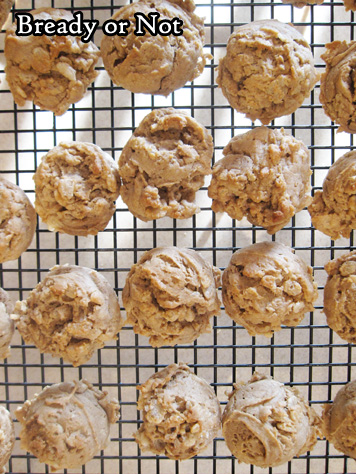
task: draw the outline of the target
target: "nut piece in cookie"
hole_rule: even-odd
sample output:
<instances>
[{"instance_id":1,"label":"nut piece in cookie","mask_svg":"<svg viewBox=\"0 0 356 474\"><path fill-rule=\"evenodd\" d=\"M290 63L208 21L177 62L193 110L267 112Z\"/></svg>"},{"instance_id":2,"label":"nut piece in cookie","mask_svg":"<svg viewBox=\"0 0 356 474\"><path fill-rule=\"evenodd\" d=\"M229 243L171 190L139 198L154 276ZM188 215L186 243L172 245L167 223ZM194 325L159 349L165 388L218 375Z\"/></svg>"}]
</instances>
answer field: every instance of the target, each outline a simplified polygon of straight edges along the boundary
<instances>
[{"instance_id":1,"label":"nut piece in cookie","mask_svg":"<svg viewBox=\"0 0 356 474\"><path fill-rule=\"evenodd\" d=\"M0 175L0 263L15 260L30 246L35 232L37 221L35 209L23 190Z\"/></svg>"},{"instance_id":2,"label":"nut piece in cookie","mask_svg":"<svg viewBox=\"0 0 356 474\"><path fill-rule=\"evenodd\" d=\"M213 139L204 126L200 125L196 120L185 113L171 108L153 110L141 122L123 149L119 161L119 170L122 181L121 196L132 214L144 221L153 220L167 216L172 218L183 219L189 218L200 210L194 201L196 192L204 185L204 177L211 174L211 160L213 153Z\"/></svg>"},{"instance_id":3,"label":"nut piece in cookie","mask_svg":"<svg viewBox=\"0 0 356 474\"><path fill-rule=\"evenodd\" d=\"M42 220L48 225L51 230L78 236L96 235L100 231L104 230L114 213L116 208L115 202L119 195L120 187L120 180L118 168L112 157L103 151L97 145L83 142L62 142L47 153L43 158L34 175L36 199L35 208Z\"/></svg>"},{"instance_id":4,"label":"nut piece in cookie","mask_svg":"<svg viewBox=\"0 0 356 474\"><path fill-rule=\"evenodd\" d=\"M159 347L165 345L173 346L177 344L190 344L202 334L211 331L210 318L220 314L220 303L217 290L220 284L220 270L204 261L196 251L190 249L173 247L161 247L145 252L138 262L130 270L122 293L123 303L127 313L127 322L133 325L134 332L149 337L149 343L154 347Z\"/></svg>"},{"instance_id":5,"label":"nut piece in cookie","mask_svg":"<svg viewBox=\"0 0 356 474\"><path fill-rule=\"evenodd\" d=\"M45 277L30 293L27 299L16 303L13 316L16 326L26 343L34 344L41 352L60 357L69 362L74 366L80 366L89 360L97 349L102 348L107 341L115 340L124 323L120 313L120 306L115 292L104 277L93 269L72 265L54 266Z\"/></svg>"},{"instance_id":6,"label":"nut piece in cookie","mask_svg":"<svg viewBox=\"0 0 356 474\"><path fill-rule=\"evenodd\" d=\"M182 364L172 364L152 376L143 384L139 387L140 393L138 404L138 409L142 410L143 422L139 429L134 436L142 451L150 451L156 454L164 455L171 459L178 460L188 459L205 450L217 435L221 427L221 414L219 402L212 387L204 380L194 374L189 367Z\"/></svg>"},{"instance_id":7,"label":"nut piece in cookie","mask_svg":"<svg viewBox=\"0 0 356 474\"><path fill-rule=\"evenodd\" d=\"M325 437L337 450L352 458L356 459L356 430L355 425L356 403L356 380L353 380L341 388L337 393L331 404L325 404L322 416L322 430Z\"/></svg>"},{"instance_id":8,"label":"nut piece in cookie","mask_svg":"<svg viewBox=\"0 0 356 474\"><path fill-rule=\"evenodd\" d=\"M195 5L192 0L153 0L140 0L119 9L111 19L115 21L129 21L130 25L127 29L128 36L104 36L101 43L101 50L104 66L114 84L135 93L157 94L166 96L172 92L184 86L188 81L192 81L202 73L208 56L203 53L205 36L203 19L194 13ZM147 16L153 11L158 12L160 20L172 20L177 18L183 21L182 35L176 36L172 34L168 36L154 35L147 31L141 36L135 35L136 22L135 13L141 13Z\"/></svg>"},{"instance_id":9,"label":"nut piece in cookie","mask_svg":"<svg viewBox=\"0 0 356 474\"><path fill-rule=\"evenodd\" d=\"M235 322L245 327L250 335L262 335L271 337L275 331L280 331L282 325L294 327L298 325L304 317L305 313L314 309L313 304L317 297L317 285L313 282L312 268L305 263L302 259L294 254L291 248L275 242L262 242L245 247L235 252L223 274L222 281L222 294L226 312Z\"/></svg>"},{"instance_id":10,"label":"nut piece in cookie","mask_svg":"<svg viewBox=\"0 0 356 474\"><path fill-rule=\"evenodd\" d=\"M226 55L219 62L217 82L231 106L239 112L243 113L253 121L257 119L266 125L277 117L291 114L302 105L303 101L310 93L318 79L310 46L303 36L293 26L274 20L260 20L238 27L228 40Z\"/></svg>"},{"instance_id":11,"label":"nut piece in cookie","mask_svg":"<svg viewBox=\"0 0 356 474\"><path fill-rule=\"evenodd\" d=\"M10 11L12 7L15 2L15 0L0 0L0 30L1 30L5 23L9 15Z\"/></svg>"},{"instance_id":12,"label":"nut piece in cookie","mask_svg":"<svg viewBox=\"0 0 356 474\"><path fill-rule=\"evenodd\" d=\"M341 157L330 167L323 184L322 190L317 190L308 209L314 227L335 240L342 237L348 238L352 230L356 228L356 151L350 151Z\"/></svg>"},{"instance_id":13,"label":"nut piece in cookie","mask_svg":"<svg viewBox=\"0 0 356 474\"><path fill-rule=\"evenodd\" d=\"M16 36L16 22L7 31L5 40L6 78L15 101L19 106L24 106L27 101L31 101L42 109L52 111L58 116L64 114L68 109L70 105L81 100L90 84L94 81L97 76L95 69L100 54L98 49L93 42L84 43L79 36L36 35L24 36ZM69 11L51 8L41 8L30 12L35 20L52 20L57 21L61 20L70 21L75 19Z\"/></svg>"},{"instance_id":14,"label":"nut piece in cookie","mask_svg":"<svg viewBox=\"0 0 356 474\"><path fill-rule=\"evenodd\" d=\"M15 327L10 315L12 313L13 307L9 296L7 292L0 287L0 359L6 359L10 354L10 345L11 341L14 331Z\"/></svg>"},{"instance_id":15,"label":"nut piece in cookie","mask_svg":"<svg viewBox=\"0 0 356 474\"><path fill-rule=\"evenodd\" d=\"M229 449L238 461L258 466L263 468L274 467L288 462L295 456L299 456L312 449L317 441L317 437L320 433L320 419L295 388L286 386L272 378L255 373L249 382L235 385L225 409L222 417L223 435Z\"/></svg>"},{"instance_id":16,"label":"nut piece in cookie","mask_svg":"<svg viewBox=\"0 0 356 474\"><path fill-rule=\"evenodd\" d=\"M209 196L213 199L212 208L214 212L227 212L231 218L239 220L246 216L250 223L264 227L269 234L273 234L285 226L294 215L310 203L311 197L307 194L310 189L310 156L307 147L299 140L285 133L283 129L279 130L274 130L263 127L259 127L233 138L223 150L224 158L217 162L213 168L211 184L208 189Z\"/></svg>"},{"instance_id":17,"label":"nut piece in cookie","mask_svg":"<svg viewBox=\"0 0 356 474\"><path fill-rule=\"evenodd\" d=\"M321 75L320 88L320 101L326 114L339 125L338 131L344 131L350 133L356 133L356 108L355 103L356 97L355 93L356 77L356 41L347 42L345 41L334 41L326 45L326 52L320 56L326 62L326 71Z\"/></svg>"},{"instance_id":18,"label":"nut piece in cookie","mask_svg":"<svg viewBox=\"0 0 356 474\"><path fill-rule=\"evenodd\" d=\"M326 316L328 325L332 329L343 339L350 343L356 343L356 251L352 251L330 261L325 265L325 269L328 274L328 276L324 291L324 312Z\"/></svg>"},{"instance_id":19,"label":"nut piece in cookie","mask_svg":"<svg viewBox=\"0 0 356 474\"><path fill-rule=\"evenodd\" d=\"M109 398L107 393L95 388L86 380L71 382L63 382L46 387L31 400L27 400L24 405L17 409L15 414L22 426L20 434L21 448L29 452L38 458L40 462L48 464L52 470L79 468L94 457L100 450L105 448L109 441L110 425L116 422L119 417L119 405L117 400Z\"/></svg>"}]
</instances>

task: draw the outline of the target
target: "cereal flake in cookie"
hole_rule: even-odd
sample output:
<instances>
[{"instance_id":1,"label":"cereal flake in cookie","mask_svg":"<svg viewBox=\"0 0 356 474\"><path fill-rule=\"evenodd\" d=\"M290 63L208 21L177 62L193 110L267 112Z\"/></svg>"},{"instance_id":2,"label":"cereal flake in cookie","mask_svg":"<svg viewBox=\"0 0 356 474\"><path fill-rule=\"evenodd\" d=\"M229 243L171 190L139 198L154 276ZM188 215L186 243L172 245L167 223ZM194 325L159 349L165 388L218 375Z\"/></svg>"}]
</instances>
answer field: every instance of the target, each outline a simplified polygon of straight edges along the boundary
<instances>
[{"instance_id":1,"label":"cereal flake in cookie","mask_svg":"<svg viewBox=\"0 0 356 474\"><path fill-rule=\"evenodd\" d=\"M219 62L217 82L232 107L254 121L258 119L266 125L275 118L293 113L309 95L318 79L310 46L301 34L291 25L282 23L277 20L260 20L238 27L228 40L226 55Z\"/></svg>"},{"instance_id":2,"label":"cereal flake in cookie","mask_svg":"<svg viewBox=\"0 0 356 474\"><path fill-rule=\"evenodd\" d=\"M6 78L15 101L20 106L24 106L27 101L31 101L42 109L52 111L57 115L62 115L67 111L70 105L82 99L88 87L97 77L95 66L100 56L100 52L93 42L84 43L79 36L36 35L26 36L16 36L16 21L7 31L5 40ZM35 20L54 21L64 20L68 22L75 19L69 11L60 9L48 8L41 8L30 12Z\"/></svg>"},{"instance_id":3,"label":"cereal flake in cookie","mask_svg":"<svg viewBox=\"0 0 356 474\"><path fill-rule=\"evenodd\" d=\"M230 396L222 417L223 435L229 449L238 461L264 468L275 467L285 463L311 450L317 441L317 437L320 433L320 419L295 388L286 386L272 378L255 373L248 383L236 384Z\"/></svg>"},{"instance_id":4,"label":"cereal flake in cookie","mask_svg":"<svg viewBox=\"0 0 356 474\"><path fill-rule=\"evenodd\" d=\"M317 229L335 240L342 237L348 238L352 230L356 228L356 190L355 186L356 176L356 151L351 151L339 158L330 168L323 183L322 190L316 190L312 203L308 207L313 226Z\"/></svg>"},{"instance_id":5,"label":"cereal flake in cookie","mask_svg":"<svg viewBox=\"0 0 356 474\"><path fill-rule=\"evenodd\" d=\"M308 149L302 142L289 135L285 134L284 130L274 130L263 127L258 127L244 134L234 137L223 150L224 158L216 163L213 168L211 184L208 189L209 196L213 199L212 208L215 212L227 212L231 218L241 220L245 215L251 224L263 226L271 235L285 226L292 217L310 203L311 198L307 193L310 189L310 158Z\"/></svg>"},{"instance_id":6,"label":"cereal flake in cookie","mask_svg":"<svg viewBox=\"0 0 356 474\"><path fill-rule=\"evenodd\" d=\"M116 422L119 417L119 405L117 400L109 398L107 393L95 388L86 380L71 382L63 382L46 387L31 400L27 400L24 405L17 409L15 414L22 426L20 434L21 448L36 456L40 461L49 465L52 471L63 469L72 469L79 468L94 457L100 450L105 448L109 441L110 425Z\"/></svg>"},{"instance_id":7,"label":"cereal flake in cookie","mask_svg":"<svg viewBox=\"0 0 356 474\"><path fill-rule=\"evenodd\" d=\"M335 41L330 43L326 44L326 52L320 56L326 62L326 71L321 75L320 88L320 101L326 114L339 125L339 131L344 131L350 133L356 133L356 108L355 104L356 98L355 90L356 80L356 41L347 42L345 41Z\"/></svg>"},{"instance_id":8,"label":"cereal flake in cookie","mask_svg":"<svg viewBox=\"0 0 356 474\"><path fill-rule=\"evenodd\" d=\"M35 208L42 220L48 225L51 230L78 236L96 235L100 231L104 230L114 213L116 208L115 202L119 195L120 187L120 181L118 168L112 157L93 144L82 142L62 142L47 153L43 158L34 175L36 199Z\"/></svg>"},{"instance_id":9,"label":"cereal flake in cookie","mask_svg":"<svg viewBox=\"0 0 356 474\"><path fill-rule=\"evenodd\" d=\"M119 160L119 170L122 181L121 196L132 214L144 221L153 220L167 216L172 218L187 219L200 210L194 201L196 192L203 186L205 176L211 174L211 160L213 153L213 139L204 126L200 125L196 120L185 113L171 108L153 110L143 119L125 146Z\"/></svg>"},{"instance_id":10,"label":"cereal flake in cookie","mask_svg":"<svg viewBox=\"0 0 356 474\"><path fill-rule=\"evenodd\" d=\"M212 387L204 380L197 376L184 364L172 364L151 376L146 382L139 387L140 393L138 404L138 409L142 410L143 422L139 429L134 436L142 451L150 451L156 454L164 455L171 459L178 460L188 459L205 450L217 435L221 427L221 414L219 402Z\"/></svg>"},{"instance_id":11,"label":"cereal flake in cookie","mask_svg":"<svg viewBox=\"0 0 356 474\"><path fill-rule=\"evenodd\" d=\"M203 53L203 49L205 36L203 19L194 13L195 5L192 0L142 0L125 6L119 9L111 19L115 21L129 21L130 25L127 29L128 36L104 36L101 43L101 50L104 66L114 84L135 93L157 94L166 96L172 92L184 86L188 81L192 81L201 74L208 56ZM143 35L139 36L134 33L136 26L136 19L134 15L139 12L147 16L153 11L159 13L161 20L172 20L177 18L183 21L182 30L184 34L177 36L171 34L167 36L159 35L151 35L148 31Z\"/></svg>"},{"instance_id":12,"label":"cereal flake in cookie","mask_svg":"<svg viewBox=\"0 0 356 474\"><path fill-rule=\"evenodd\" d=\"M137 264L133 265L127 277L122 295L123 303L127 313L127 322L133 325L134 332L149 337L149 343L154 347L159 347L165 345L187 344L191 343L203 333L211 331L210 318L220 314L220 303L217 292L220 282L220 270L204 261L195 250L173 247L161 247L145 252Z\"/></svg>"},{"instance_id":13,"label":"cereal flake in cookie","mask_svg":"<svg viewBox=\"0 0 356 474\"><path fill-rule=\"evenodd\" d=\"M298 325L304 317L305 313L314 309L313 304L317 297L317 285L313 282L312 268L305 263L302 259L294 254L291 248L275 242L261 242L243 248L235 252L223 274L222 281L222 294L226 312L235 322L245 327L251 336L262 335L271 337L275 331L279 331L282 325L294 327Z\"/></svg>"},{"instance_id":14,"label":"cereal flake in cookie","mask_svg":"<svg viewBox=\"0 0 356 474\"><path fill-rule=\"evenodd\" d=\"M324 405L322 417L322 430L325 437L337 450L352 458L356 459L356 429L355 425L356 407L356 380L353 380L342 387L337 393L332 403Z\"/></svg>"},{"instance_id":15,"label":"cereal flake in cookie","mask_svg":"<svg viewBox=\"0 0 356 474\"><path fill-rule=\"evenodd\" d=\"M13 0L0 0L0 30L1 30L7 20L8 17L13 4L16 2Z\"/></svg>"},{"instance_id":16,"label":"cereal flake in cookie","mask_svg":"<svg viewBox=\"0 0 356 474\"><path fill-rule=\"evenodd\" d=\"M124 323L120 313L120 305L116 294L104 277L93 269L72 265L54 266L45 277L30 293L27 299L16 303L13 316L16 326L26 343L34 344L43 353L49 353L54 356L61 357L75 366L80 366L89 360L97 349L102 348L107 341L115 340Z\"/></svg>"},{"instance_id":17,"label":"cereal flake in cookie","mask_svg":"<svg viewBox=\"0 0 356 474\"><path fill-rule=\"evenodd\" d=\"M29 199L21 188L0 176L0 263L15 260L30 246L35 232L37 221L35 210Z\"/></svg>"},{"instance_id":18,"label":"cereal flake in cookie","mask_svg":"<svg viewBox=\"0 0 356 474\"><path fill-rule=\"evenodd\" d=\"M9 471L5 470L6 464L10 458L14 447L15 441L15 433L14 424L10 412L2 406L0 406L0 474L4 474Z\"/></svg>"},{"instance_id":19,"label":"cereal flake in cookie","mask_svg":"<svg viewBox=\"0 0 356 474\"><path fill-rule=\"evenodd\" d=\"M328 276L324 291L324 312L326 316L328 325L332 329L343 339L350 343L356 344L356 251L352 251L332 260L324 266Z\"/></svg>"},{"instance_id":20,"label":"cereal flake in cookie","mask_svg":"<svg viewBox=\"0 0 356 474\"><path fill-rule=\"evenodd\" d=\"M14 331L14 323L9 315L12 313L13 307L9 296L7 292L0 287L0 359L6 359L10 354L10 345L11 341Z\"/></svg>"}]
</instances>

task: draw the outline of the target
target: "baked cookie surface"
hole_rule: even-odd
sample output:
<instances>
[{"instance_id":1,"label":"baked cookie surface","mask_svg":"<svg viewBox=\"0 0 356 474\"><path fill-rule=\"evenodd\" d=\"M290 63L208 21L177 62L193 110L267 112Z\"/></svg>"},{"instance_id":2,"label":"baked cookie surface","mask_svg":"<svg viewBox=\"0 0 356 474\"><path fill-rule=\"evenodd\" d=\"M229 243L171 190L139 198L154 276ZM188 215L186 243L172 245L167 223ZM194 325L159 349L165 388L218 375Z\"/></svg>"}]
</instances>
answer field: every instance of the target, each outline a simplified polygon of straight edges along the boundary
<instances>
[{"instance_id":1,"label":"baked cookie surface","mask_svg":"<svg viewBox=\"0 0 356 474\"><path fill-rule=\"evenodd\" d=\"M15 0L0 0L0 30L1 30L5 23L9 15L10 11L12 7L15 2Z\"/></svg>"},{"instance_id":2,"label":"baked cookie surface","mask_svg":"<svg viewBox=\"0 0 356 474\"><path fill-rule=\"evenodd\" d=\"M10 298L7 292L0 287L0 359L6 359L10 354L10 345L12 337L14 333L15 326L10 316L12 312L13 308Z\"/></svg>"},{"instance_id":3,"label":"baked cookie surface","mask_svg":"<svg viewBox=\"0 0 356 474\"><path fill-rule=\"evenodd\" d=\"M5 474L5 472L9 472L5 468L6 464L10 458L14 447L15 441L15 430L11 415L9 411L2 406L0 406L0 437L1 441L0 446L0 473Z\"/></svg>"}]
</instances>

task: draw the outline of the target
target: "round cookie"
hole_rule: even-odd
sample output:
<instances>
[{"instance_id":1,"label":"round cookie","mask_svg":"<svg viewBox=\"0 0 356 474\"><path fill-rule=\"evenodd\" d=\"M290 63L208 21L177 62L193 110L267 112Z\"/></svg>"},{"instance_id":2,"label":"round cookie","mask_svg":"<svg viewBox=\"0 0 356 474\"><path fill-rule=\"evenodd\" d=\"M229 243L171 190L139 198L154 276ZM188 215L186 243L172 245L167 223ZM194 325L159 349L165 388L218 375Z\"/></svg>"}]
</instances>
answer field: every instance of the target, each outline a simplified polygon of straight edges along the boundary
<instances>
[{"instance_id":1,"label":"round cookie","mask_svg":"<svg viewBox=\"0 0 356 474\"><path fill-rule=\"evenodd\" d=\"M317 229L335 240L342 237L348 238L352 230L356 228L356 209L355 205L356 193L355 187L356 171L356 151L350 151L341 157L330 167L323 183L322 190L317 190L314 195L312 203L308 207L313 226Z\"/></svg>"},{"instance_id":2,"label":"round cookie","mask_svg":"<svg viewBox=\"0 0 356 474\"><path fill-rule=\"evenodd\" d=\"M15 2L15 0L0 0L0 30L1 30L7 20L8 17L11 9Z\"/></svg>"},{"instance_id":3,"label":"round cookie","mask_svg":"<svg viewBox=\"0 0 356 474\"><path fill-rule=\"evenodd\" d=\"M263 468L279 466L312 449L317 441L317 437L320 432L320 419L295 388L286 386L268 377L255 373L248 383L234 385L234 390L229 396L229 400L223 413L222 422L223 435L229 449L238 461L258 466Z\"/></svg>"},{"instance_id":4,"label":"round cookie","mask_svg":"<svg viewBox=\"0 0 356 474\"><path fill-rule=\"evenodd\" d=\"M22 189L17 186L6 179L0 176L0 220L1 224L0 231L0 263L15 260L30 246L35 232L37 221L35 210L30 201Z\"/></svg>"},{"instance_id":5,"label":"round cookie","mask_svg":"<svg viewBox=\"0 0 356 474\"><path fill-rule=\"evenodd\" d=\"M235 322L245 327L251 336L262 335L271 337L275 331L281 330L281 325L294 327L298 325L304 317L305 313L314 309L313 304L317 297L317 285L313 282L312 268L305 263L302 259L294 254L291 248L275 242L261 242L243 248L235 252L223 274L222 281L222 294L226 312Z\"/></svg>"},{"instance_id":6,"label":"round cookie","mask_svg":"<svg viewBox=\"0 0 356 474\"><path fill-rule=\"evenodd\" d=\"M356 84L356 41L347 42L345 41L334 41L326 45L326 52L320 56L326 62L326 71L321 75L320 88L320 101L326 114L339 125L339 131L344 131L350 133L356 133L356 118L355 95L354 89Z\"/></svg>"},{"instance_id":7,"label":"round cookie","mask_svg":"<svg viewBox=\"0 0 356 474\"><path fill-rule=\"evenodd\" d=\"M42 35L20 36L16 35L17 26L15 21L7 31L5 40L6 78L15 101L20 106L24 106L27 100L31 101L42 109L52 111L58 116L64 114L72 103L76 103L82 99L88 87L97 77L95 66L100 56L100 52L93 42L83 43L79 36L56 36ZM41 8L29 12L35 20L54 21L64 20L68 22L75 19L70 11L51 8Z\"/></svg>"},{"instance_id":8,"label":"round cookie","mask_svg":"<svg viewBox=\"0 0 356 474\"><path fill-rule=\"evenodd\" d=\"M149 343L154 347L159 347L165 345L187 344L191 343L203 333L211 331L210 318L220 314L220 303L217 292L220 282L220 270L204 261L196 251L190 249L173 247L162 247L153 249L144 253L137 264L133 265L127 277L122 295L124 305L127 315L127 322L133 325L134 332L149 337Z\"/></svg>"},{"instance_id":9,"label":"round cookie","mask_svg":"<svg viewBox=\"0 0 356 474\"><path fill-rule=\"evenodd\" d=\"M93 269L72 265L54 266L45 277L30 293L27 299L16 303L13 316L16 326L26 343L34 344L41 352L62 358L76 367L82 365L90 359L96 350L103 347L105 342L115 340L124 323L120 313L120 306L115 292L104 277Z\"/></svg>"},{"instance_id":10,"label":"round cookie","mask_svg":"<svg viewBox=\"0 0 356 474\"><path fill-rule=\"evenodd\" d=\"M5 474L6 471L5 466L10 458L14 447L15 441L15 433L14 424L10 412L2 406L0 406L0 463L0 474Z\"/></svg>"},{"instance_id":11,"label":"round cookie","mask_svg":"<svg viewBox=\"0 0 356 474\"><path fill-rule=\"evenodd\" d=\"M9 296L7 292L0 287L0 359L6 359L10 354L10 345L11 341L14 331L15 327L10 315L12 313L13 307Z\"/></svg>"},{"instance_id":12,"label":"round cookie","mask_svg":"<svg viewBox=\"0 0 356 474\"><path fill-rule=\"evenodd\" d=\"M111 156L104 152L96 145L84 142L62 142L47 153L43 158L34 175L36 199L35 208L42 220L52 230L78 236L96 235L100 231L104 230L115 212L116 206L115 202L119 195L120 189L120 180L118 167Z\"/></svg>"},{"instance_id":13,"label":"round cookie","mask_svg":"<svg viewBox=\"0 0 356 474\"><path fill-rule=\"evenodd\" d=\"M246 216L250 223L264 227L269 234L273 234L285 226L294 215L310 203L311 198L307 193L310 189L310 157L308 149L302 142L287 134L282 130L274 130L263 127L259 127L233 138L223 150L224 157L213 166L212 179L208 189L208 195L213 199L212 208L214 212L227 212L231 218L239 220Z\"/></svg>"},{"instance_id":14,"label":"round cookie","mask_svg":"<svg viewBox=\"0 0 356 474\"><path fill-rule=\"evenodd\" d=\"M171 459L178 460L188 459L205 450L217 435L221 427L221 415L219 402L212 387L204 380L197 376L184 364L172 364L151 376L144 384L139 387L140 395L138 401L138 409L142 410L143 422L139 429L134 436L142 451L150 451L156 454L164 455Z\"/></svg>"},{"instance_id":15,"label":"round cookie","mask_svg":"<svg viewBox=\"0 0 356 474\"><path fill-rule=\"evenodd\" d=\"M328 275L324 290L324 312L326 316L328 326L332 329L343 339L350 343L356 343L356 251L352 251L330 261L325 265L325 269Z\"/></svg>"},{"instance_id":16,"label":"round cookie","mask_svg":"<svg viewBox=\"0 0 356 474\"><path fill-rule=\"evenodd\" d=\"M119 170L122 181L121 196L132 214L142 220L147 221L167 216L172 218L183 219L189 218L200 210L194 201L196 192L204 185L204 177L211 174L211 160L213 153L213 139L204 126L200 125L196 120L185 113L171 108L155 109L143 119L123 149L119 161Z\"/></svg>"},{"instance_id":17,"label":"round cookie","mask_svg":"<svg viewBox=\"0 0 356 474\"><path fill-rule=\"evenodd\" d=\"M38 458L40 462L48 464L52 470L80 468L84 464L92 459L100 450L105 448L109 440L110 425L116 422L119 417L119 405L117 401L109 398L106 392L100 391L84 380L72 382L63 382L46 387L31 400L27 400L24 405L17 409L15 414L22 426L20 434L21 448L29 452Z\"/></svg>"},{"instance_id":18,"label":"round cookie","mask_svg":"<svg viewBox=\"0 0 356 474\"><path fill-rule=\"evenodd\" d=\"M127 36L104 36L101 43L101 50L104 66L114 84L135 93L157 94L166 96L172 92L184 86L188 81L192 81L202 73L208 56L203 53L203 48L205 36L203 19L194 13L195 5L192 0L157 0L153 2L148 0L143 0L124 6L117 11L111 19L118 22L123 21L128 21ZM136 23L135 13L142 13L147 17L153 11L160 14L159 20L167 20L180 19L183 23L181 29L184 34L177 36L172 34L168 36L160 35L151 35L148 31L143 35L135 35Z\"/></svg>"},{"instance_id":19,"label":"round cookie","mask_svg":"<svg viewBox=\"0 0 356 474\"><path fill-rule=\"evenodd\" d=\"M226 54L219 62L217 82L223 93L232 107L254 121L258 118L265 126L275 118L293 113L309 95L318 79L310 46L301 34L291 25L282 23L277 20L259 20L238 27L228 40Z\"/></svg>"}]
</instances>

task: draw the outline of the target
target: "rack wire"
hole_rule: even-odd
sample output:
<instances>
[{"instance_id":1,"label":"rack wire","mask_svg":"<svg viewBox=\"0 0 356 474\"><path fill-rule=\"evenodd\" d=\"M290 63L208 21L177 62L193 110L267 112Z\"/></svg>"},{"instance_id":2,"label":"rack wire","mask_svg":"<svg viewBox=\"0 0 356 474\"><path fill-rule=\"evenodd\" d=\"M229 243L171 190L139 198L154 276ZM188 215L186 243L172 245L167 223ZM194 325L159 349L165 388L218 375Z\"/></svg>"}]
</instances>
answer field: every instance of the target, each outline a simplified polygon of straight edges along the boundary
<instances>
[{"instance_id":1,"label":"rack wire","mask_svg":"<svg viewBox=\"0 0 356 474\"><path fill-rule=\"evenodd\" d=\"M81 469L72 471L90 474L152 474L212 474L305 473L326 474L356 473L355 461L342 455L324 440L319 440L313 451L278 468L264 469L238 463L228 451L221 434L206 451L190 460L177 462L149 453L141 453L132 436L140 424L140 413L136 410L137 386L158 370L173 362L185 362L214 387L223 407L234 382L248 380L255 370L274 376L277 380L297 387L320 414L323 404L331 401L339 388L355 377L355 350L329 329L322 311L322 297L326 276L324 265L328 260L354 248L354 237L333 241L311 227L309 214L304 210L296 215L287 226L271 238L263 229L212 212L207 194L208 180L197 196L202 211L190 219L179 221L167 218L147 223L134 218L119 198L114 216L106 230L95 237L72 237L51 232L39 221L33 244L18 260L3 264L0 269L0 285L9 292L13 302L25 298L53 265L67 263L83 265L96 269L106 277L120 297L127 273L144 251L160 245L188 246L200 252L203 257L223 270L236 249L265 240L276 240L292 247L313 269L320 294L314 310L297 328L284 328L270 339L261 336L253 337L224 314L214 320L213 333L201 336L193 345L154 349L149 346L146 338L134 334L131 327L124 327L118 341L103 348L86 364L76 369L57 358L41 354L34 346L24 345L18 333L14 338L10 357L0 364L0 400L13 414L16 407L47 385L65 380L84 378L118 398L121 405L121 418L114 428L109 446ZM299 9L275 0L255 1L197 0L197 13L206 19L206 49L213 57L200 77L166 98L131 93L113 85L101 64L99 76L85 98L59 118L28 103L24 108L15 106L5 78L4 29L0 34L0 172L25 190L34 202L33 174L42 156L61 140L78 140L96 143L117 160L124 145L142 118L154 108L173 106L187 111L210 130L215 144L215 161L222 157L222 150L232 136L246 131L256 125L232 110L216 85L216 67L225 50L227 39L237 26L254 20L275 18L296 25L310 43L319 72L324 68L320 57L326 42L338 39L352 40L354 36L354 13L345 11L343 3L336 1ZM270 126L281 127L305 142L311 152L313 192L320 187L328 169L335 159L354 147L352 136L344 133L336 134L337 128L324 114L318 98L319 85L296 113L275 120ZM83 11L85 18L98 19L100 25L125 3L120 0L17 0L15 12L47 6ZM19 447L19 423L15 421L17 439L8 472L12 474L49 472L49 468ZM102 34L99 28L93 39L99 46Z\"/></svg>"}]
</instances>

